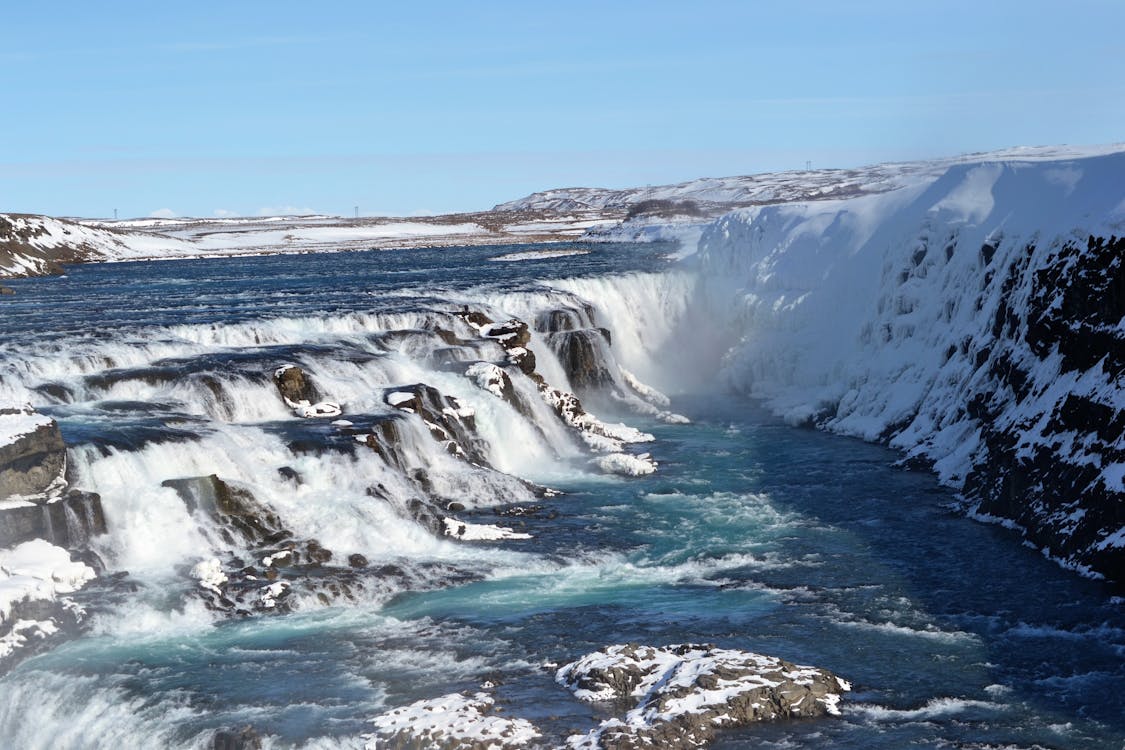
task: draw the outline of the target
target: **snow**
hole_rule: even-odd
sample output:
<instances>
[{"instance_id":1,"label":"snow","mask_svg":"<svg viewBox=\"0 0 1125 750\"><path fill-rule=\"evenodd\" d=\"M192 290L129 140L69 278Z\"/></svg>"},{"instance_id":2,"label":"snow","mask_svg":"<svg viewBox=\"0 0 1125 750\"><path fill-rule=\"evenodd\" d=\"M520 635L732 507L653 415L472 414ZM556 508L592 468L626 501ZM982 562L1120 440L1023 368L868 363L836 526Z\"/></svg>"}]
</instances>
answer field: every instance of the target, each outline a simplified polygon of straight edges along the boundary
<instances>
[{"instance_id":1,"label":"snow","mask_svg":"<svg viewBox=\"0 0 1125 750\"><path fill-rule=\"evenodd\" d=\"M1048 268L1065 242L1085 246L1087 236L1122 236L1125 228L1125 151L1118 145L1085 153L1072 150L1018 151L900 173L891 187L850 197L751 207L731 212L707 226L692 262L700 275L693 299L699 319L708 319L727 337L721 372L724 382L758 399L792 424L814 423L831 431L870 440L889 440L892 447L932 462L942 482L959 489L986 452L978 421L965 410L975 393L989 394L991 429L1019 435L1019 455L1028 460L1042 449L1072 465L1100 467L1103 487L1122 492L1125 472L1112 458L1103 466L1096 435L1089 430L1061 431L1051 424L1071 395L1116 411L1125 408L1125 395L1115 377L1098 365L1081 371L1064 369L1060 353L1034 353L1021 332L1002 333L1006 309L1027 310L1035 287L1035 269ZM1026 374L1026 387L1018 398L989 372L1001 355ZM1042 519L1065 533L1080 520L1071 513ZM1102 539L1112 538L1115 528L1098 530Z\"/></svg>"},{"instance_id":2,"label":"snow","mask_svg":"<svg viewBox=\"0 0 1125 750\"><path fill-rule=\"evenodd\" d=\"M1125 152L1056 164L1049 162L960 164L933 179L888 192L845 200L760 207L732 212L706 229L697 258L703 280L700 294L710 299L715 318L729 320L741 340L733 343L722 373L729 383L765 401L776 412L797 424L830 410L827 429L872 440L892 425L913 422L892 443L905 451L921 451L938 462L942 478L953 483L967 474L972 455L965 449L966 428L950 422L977 378L976 367L958 355L946 361L946 352L968 339L986 348L1001 293L1000 284L983 285L986 269L977 250L1002 227L1003 237L989 268L1004 268L1033 241L1041 254L1058 242L1090 233L1120 233L1125 216L1113 209L1125 191ZM1099 382L1055 383L1058 373L1041 364L1031 373L1040 382L1041 404L1026 404L1025 415L1041 415L1066 392L1115 389L1104 375ZM1057 179L1061 168L1070 176L1064 182Z\"/></svg>"},{"instance_id":3,"label":"snow","mask_svg":"<svg viewBox=\"0 0 1125 750\"><path fill-rule=\"evenodd\" d=\"M393 709L371 720L377 735L396 746L427 747L489 747L497 750L526 747L541 735L536 727L525 719L509 717L494 713L494 699L484 691L469 695L454 693L431 699L421 700L404 707Z\"/></svg>"},{"instance_id":4,"label":"snow","mask_svg":"<svg viewBox=\"0 0 1125 750\"><path fill-rule=\"evenodd\" d=\"M489 258L490 261L497 262L510 262L530 260L536 260L589 254L590 250L576 249L554 249L552 250L538 250L517 252L509 253Z\"/></svg>"},{"instance_id":5,"label":"snow","mask_svg":"<svg viewBox=\"0 0 1125 750\"><path fill-rule=\"evenodd\" d=\"M8 445L25 436L31 434L44 427L48 427L54 424L54 419L38 413L29 405L0 402L0 446Z\"/></svg>"},{"instance_id":6,"label":"snow","mask_svg":"<svg viewBox=\"0 0 1125 750\"><path fill-rule=\"evenodd\" d=\"M222 570L221 562L215 557L196 563L191 572L192 576L198 580L199 586L217 594L221 594L221 585L227 582L228 578Z\"/></svg>"},{"instance_id":7,"label":"snow","mask_svg":"<svg viewBox=\"0 0 1125 750\"><path fill-rule=\"evenodd\" d=\"M511 529L491 524L477 524L465 522L446 516L443 520L446 535L464 541L491 541L505 539L528 539L532 538L530 534L515 531Z\"/></svg>"},{"instance_id":8,"label":"snow","mask_svg":"<svg viewBox=\"0 0 1125 750\"><path fill-rule=\"evenodd\" d=\"M0 549L0 624L4 624L11 616L13 607L20 602L45 600L54 601L59 594L71 593L81 588L89 581L96 577L95 571L85 564L71 561L68 551L40 539L33 539L9 549Z\"/></svg>"},{"instance_id":9,"label":"snow","mask_svg":"<svg viewBox=\"0 0 1125 750\"><path fill-rule=\"evenodd\" d=\"M816 668L791 664L774 657L744 651L692 644L658 647L627 645L612 645L559 668L555 681L571 690L578 699L590 702L629 700L635 706L622 717L607 719L587 734L573 736L567 741L571 748L598 748L603 737L623 735L643 742L652 737L684 733L684 741L675 746L699 745L700 735L689 736L693 713L702 723L717 727L756 720L765 706L757 704L750 719L735 720L727 711L740 703L763 704L768 700L762 690L790 684L810 688L819 683L823 697L815 698L827 713L839 714L839 693L852 689L848 682ZM814 694L809 691L790 706L795 707ZM632 689L626 694L621 688L631 685Z\"/></svg>"},{"instance_id":10,"label":"snow","mask_svg":"<svg viewBox=\"0 0 1125 750\"><path fill-rule=\"evenodd\" d=\"M396 408L413 401L415 397L414 393L409 391L394 391L386 395L386 399L387 403Z\"/></svg>"},{"instance_id":11,"label":"snow","mask_svg":"<svg viewBox=\"0 0 1125 750\"><path fill-rule=\"evenodd\" d=\"M633 455L622 453L611 453L611 454L595 457L592 462L606 473L630 476L643 476L655 473L658 464L647 454Z\"/></svg>"}]
</instances>

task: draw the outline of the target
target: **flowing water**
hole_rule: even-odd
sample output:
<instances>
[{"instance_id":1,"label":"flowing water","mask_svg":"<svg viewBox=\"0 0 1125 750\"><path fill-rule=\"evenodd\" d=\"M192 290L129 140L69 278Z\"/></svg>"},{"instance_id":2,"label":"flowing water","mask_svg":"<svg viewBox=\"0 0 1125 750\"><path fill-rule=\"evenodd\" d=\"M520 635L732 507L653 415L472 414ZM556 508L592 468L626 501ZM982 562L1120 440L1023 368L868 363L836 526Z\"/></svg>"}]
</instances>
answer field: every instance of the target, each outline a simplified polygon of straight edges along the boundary
<instances>
[{"instance_id":1,"label":"flowing water","mask_svg":"<svg viewBox=\"0 0 1125 750\"><path fill-rule=\"evenodd\" d=\"M1109 587L1062 570L996 527L982 526L951 511L952 495L929 475L893 468L894 452L858 441L785 426L739 398L701 387L713 373L706 357L683 357L691 332L691 282L664 260L667 246L582 245L583 255L508 263L489 262L513 248L473 248L74 267L67 278L21 281L0 322L0 398L31 401L62 424L75 485L101 493L110 533L90 541L112 571L128 570L136 592L83 602L92 612L89 632L0 676L0 735L4 748L207 747L216 729L252 725L272 747L362 747L368 719L392 707L492 682L507 714L532 720L553 747L605 717L606 708L579 702L554 682L554 667L611 643L710 642L827 668L853 682L840 718L766 724L721 734L715 748L1122 748L1125 735L1125 614ZM431 332L464 306L528 317L581 298L598 307L598 323L612 329L615 359L655 384L681 391L671 406L692 424L669 424L636 412L615 416L657 438L646 445L660 467L643 477L604 476L545 416L520 414L449 367L439 367L431 336L389 332ZM531 537L478 543L438 539L391 503L376 503L366 491L376 480L394 495L418 491L372 453L294 449L295 442L335 444L328 420L301 420L279 400L269 373L284 363L299 363L357 424L386 410L384 390L423 381L472 405L492 466L564 492L540 498L502 474L473 469L427 444L425 433L405 435L409 460L425 466L442 495L460 500L465 521L508 526ZM365 583L350 600L302 599L294 612L229 619L206 608L186 570L224 547L221 531L162 482L212 474L250 490L301 536L409 571L392 584ZM567 377L538 333L531 342L546 380L562 386ZM496 515L513 504L537 507L521 515ZM299 485L278 472L282 466L300 473Z\"/></svg>"}]
</instances>

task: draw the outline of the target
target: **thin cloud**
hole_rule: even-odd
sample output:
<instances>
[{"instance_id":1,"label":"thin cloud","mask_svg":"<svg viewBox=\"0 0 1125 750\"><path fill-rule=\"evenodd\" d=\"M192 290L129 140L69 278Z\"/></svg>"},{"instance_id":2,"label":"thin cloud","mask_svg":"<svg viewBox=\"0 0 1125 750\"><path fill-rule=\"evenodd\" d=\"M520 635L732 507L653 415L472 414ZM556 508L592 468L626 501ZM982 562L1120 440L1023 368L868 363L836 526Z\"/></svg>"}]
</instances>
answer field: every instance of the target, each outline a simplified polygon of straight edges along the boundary
<instances>
[{"instance_id":1,"label":"thin cloud","mask_svg":"<svg viewBox=\"0 0 1125 750\"><path fill-rule=\"evenodd\" d=\"M159 218L170 219L178 217L178 213L170 208L160 208L149 213L149 218Z\"/></svg>"}]
</instances>

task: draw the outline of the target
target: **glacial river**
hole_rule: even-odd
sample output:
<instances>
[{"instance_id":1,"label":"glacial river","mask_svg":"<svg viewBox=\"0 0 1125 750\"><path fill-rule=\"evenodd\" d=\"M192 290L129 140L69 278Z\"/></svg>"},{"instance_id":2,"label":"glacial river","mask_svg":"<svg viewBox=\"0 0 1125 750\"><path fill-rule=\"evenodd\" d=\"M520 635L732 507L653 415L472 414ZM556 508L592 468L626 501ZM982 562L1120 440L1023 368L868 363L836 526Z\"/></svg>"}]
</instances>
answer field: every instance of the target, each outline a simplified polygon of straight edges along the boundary
<instances>
[{"instance_id":1,"label":"glacial river","mask_svg":"<svg viewBox=\"0 0 1125 750\"><path fill-rule=\"evenodd\" d=\"M663 359L658 350L645 362L628 361L646 331L598 293L614 287L642 321L661 317L655 275L671 270L664 245L576 245L583 255L492 263L517 248L475 248L75 266L66 278L10 282L18 293L0 317L0 397L30 401L59 420L69 444L75 485L101 493L110 533L91 542L111 572L126 571L135 591L87 594L90 630L0 677L0 744L9 748L208 747L216 729L252 726L268 747L363 747L371 718L397 706L491 683L504 713L533 721L553 748L609 715L609 707L580 702L553 680L555 667L612 643L714 643L829 669L853 683L838 717L766 724L721 733L713 748L1048 748L1120 750L1125 742L1125 605L1108 586L1061 569L1001 528L970 521L953 510L956 497L928 474L901 470L891 450L786 424L722 389L673 394L672 409L692 421L673 425L639 413L607 414L656 437L646 445L659 470L641 477L605 476L580 456L559 457L455 371L435 366L427 349L390 348L381 331L416 329L432 317L475 303L521 315L562 289L597 306L621 365L651 375ZM275 476L293 431L306 423L281 406L271 383L252 374L296 360L354 417L386 408L367 391L424 378L473 406L494 465L563 493L512 504L466 474L442 480L469 499L462 521L506 526L531 538L479 542L435 541L408 519L371 515L364 492L377 460L308 453L290 459L305 479L297 488ZM232 618L205 608L186 569L218 551L204 521L185 513L163 480L212 473L249 488L295 529L340 552L362 552L374 564L443 564L442 572L390 590L373 584L354 600L304 601L291 613ZM559 368L541 346L537 353L549 381Z\"/></svg>"}]
</instances>

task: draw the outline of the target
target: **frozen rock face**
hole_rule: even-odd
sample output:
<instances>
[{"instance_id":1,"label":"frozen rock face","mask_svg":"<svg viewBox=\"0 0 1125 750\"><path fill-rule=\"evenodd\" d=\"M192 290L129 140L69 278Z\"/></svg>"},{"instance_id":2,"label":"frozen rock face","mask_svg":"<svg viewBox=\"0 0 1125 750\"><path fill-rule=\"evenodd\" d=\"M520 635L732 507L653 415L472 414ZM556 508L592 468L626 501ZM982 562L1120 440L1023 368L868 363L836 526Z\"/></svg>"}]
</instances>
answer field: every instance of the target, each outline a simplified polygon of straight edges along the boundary
<instances>
[{"instance_id":1,"label":"frozen rock face","mask_svg":"<svg viewBox=\"0 0 1125 750\"><path fill-rule=\"evenodd\" d=\"M724 361L724 375L736 387L760 399L788 420L888 444L905 452L908 464L932 467L944 482L963 491L966 511L1017 529L1025 539L1065 565L1119 581L1125 580L1125 520L1122 516L1125 390L1122 384L1123 242L1125 231L1125 152L1081 159L969 163L953 167L935 179L881 195L836 201L755 208L729 214L705 231L699 256L703 299L734 342Z\"/></svg>"},{"instance_id":2,"label":"frozen rock face","mask_svg":"<svg viewBox=\"0 0 1125 750\"><path fill-rule=\"evenodd\" d=\"M634 707L621 718L609 719L587 734L571 737L568 744L573 748L628 750L644 748L695 748L712 740L719 729L743 726L759 721L787 718L814 717L836 712L841 693L850 689L850 684L824 670L796 665L773 657L707 645L685 644L657 648L633 645L613 645L560 668L556 679L585 701L617 701Z\"/></svg>"}]
</instances>

